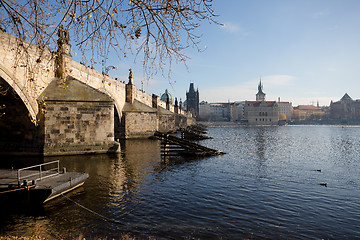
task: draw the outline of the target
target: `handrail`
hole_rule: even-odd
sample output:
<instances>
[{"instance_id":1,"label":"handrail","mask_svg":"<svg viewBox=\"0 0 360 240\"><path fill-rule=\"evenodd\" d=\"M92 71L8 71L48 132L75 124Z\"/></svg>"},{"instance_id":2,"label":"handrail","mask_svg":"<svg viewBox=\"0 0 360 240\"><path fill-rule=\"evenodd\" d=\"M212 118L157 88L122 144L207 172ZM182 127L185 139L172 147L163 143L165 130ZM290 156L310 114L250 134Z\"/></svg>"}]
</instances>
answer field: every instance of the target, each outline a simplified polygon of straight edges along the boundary
<instances>
[{"instance_id":1,"label":"handrail","mask_svg":"<svg viewBox=\"0 0 360 240\"><path fill-rule=\"evenodd\" d=\"M56 160L51 162L35 165L23 168L17 170L17 174L18 184L20 185L22 179L28 178L29 177L33 177L38 175L40 177L35 179L37 182L37 180L41 180L46 178L58 175L60 173L59 168L59 160ZM21 171L32 169L33 169L37 167L39 172L33 173L25 176L21 176ZM48 170L43 170L42 167L45 166L50 165L52 164L57 164L57 166ZM46 175L46 173L51 173L52 171L52 174Z\"/></svg>"}]
</instances>

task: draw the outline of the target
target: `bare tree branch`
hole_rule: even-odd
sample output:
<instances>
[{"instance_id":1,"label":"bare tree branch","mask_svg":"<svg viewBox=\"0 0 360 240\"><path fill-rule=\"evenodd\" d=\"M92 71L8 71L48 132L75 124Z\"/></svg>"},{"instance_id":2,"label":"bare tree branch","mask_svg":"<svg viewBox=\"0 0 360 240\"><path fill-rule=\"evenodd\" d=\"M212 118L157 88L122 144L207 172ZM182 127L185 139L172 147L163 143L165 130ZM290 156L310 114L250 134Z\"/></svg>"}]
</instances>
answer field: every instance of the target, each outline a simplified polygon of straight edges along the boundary
<instances>
[{"instance_id":1,"label":"bare tree branch","mask_svg":"<svg viewBox=\"0 0 360 240\"><path fill-rule=\"evenodd\" d=\"M184 63L188 59L185 53L185 49L192 47L200 51L199 43L201 38L196 31L203 21L209 21L215 23L216 16L212 7L212 0L51 0L0 0L0 29L18 37L53 51L56 49L56 40L54 35L62 24L70 34L71 43L83 57L84 62L88 62L92 65L106 60L108 56L115 52L120 60L126 59L126 54L135 52L135 56L143 58L144 71L149 75L158 71L171 71L171 64L175 61Z\"/></svg>"}]
</instances>

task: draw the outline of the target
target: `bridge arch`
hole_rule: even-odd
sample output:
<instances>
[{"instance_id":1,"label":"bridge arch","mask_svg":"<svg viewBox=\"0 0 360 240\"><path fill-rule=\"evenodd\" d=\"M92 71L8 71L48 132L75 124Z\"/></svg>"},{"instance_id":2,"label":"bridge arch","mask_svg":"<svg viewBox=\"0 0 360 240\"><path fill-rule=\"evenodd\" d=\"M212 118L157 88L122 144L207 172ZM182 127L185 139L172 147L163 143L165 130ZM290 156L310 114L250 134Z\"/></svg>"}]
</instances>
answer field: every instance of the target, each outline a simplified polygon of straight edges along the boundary
<instances>
[{"instance_id":1,"label":"bridge arch","mask_svg":"<svg viewBox=\"0 0 360 240\"><path fill-rule=\"evenodd\" d=\"M17 83L18 82L14 76L7 70L5 66L3 66L0 62L0 78L2 78L16 93L19 96L26 107L29 113L31 118L33 121L32 122L36 124L36 120L37 110L36 108L35 110L31 104L32 100L27 95L21 88ZM35 99L32 101L36 101Z\"/></svg>"}]
</instances>

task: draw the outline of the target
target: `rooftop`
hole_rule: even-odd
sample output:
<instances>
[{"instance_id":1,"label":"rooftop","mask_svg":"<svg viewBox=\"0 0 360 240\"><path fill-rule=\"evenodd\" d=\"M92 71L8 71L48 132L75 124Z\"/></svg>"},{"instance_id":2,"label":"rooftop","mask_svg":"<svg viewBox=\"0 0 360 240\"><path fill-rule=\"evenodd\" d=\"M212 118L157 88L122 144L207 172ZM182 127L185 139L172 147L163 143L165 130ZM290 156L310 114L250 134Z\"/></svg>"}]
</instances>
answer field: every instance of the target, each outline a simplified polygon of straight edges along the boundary
<instances>
[{"instance_id":1,"label":"rooftop","mask_svg":"<svg viewBox=\"0 0 360 240\"><path fill-rule=\"evenodd\" d=\"M321 110L321 108L311 105L300 105L296 107L294 107L294 109L303 110Z\"/></svg>"},{"instance_id":2,"label":"rooftop","mask_svg":"<svg viewBox=\"0 0 360 240\"><path fill-rule=\"evenodd\" d=\"M246 104L251 104L255 107L259 107L261 103L265 103L268 107L272 107L276 102L277 101L246 101Z\"/></svg>"}]
</instances>

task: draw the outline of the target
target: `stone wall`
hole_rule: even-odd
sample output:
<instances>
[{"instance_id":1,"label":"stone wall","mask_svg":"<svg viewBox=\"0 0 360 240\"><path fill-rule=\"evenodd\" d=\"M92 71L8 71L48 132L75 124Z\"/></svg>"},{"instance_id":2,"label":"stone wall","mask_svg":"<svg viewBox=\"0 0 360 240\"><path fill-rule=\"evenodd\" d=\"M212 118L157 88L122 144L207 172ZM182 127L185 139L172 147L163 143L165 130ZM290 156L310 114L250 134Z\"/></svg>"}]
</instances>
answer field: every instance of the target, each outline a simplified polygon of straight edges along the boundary
<instances>
[{"instance_id":1,"label":"stone wall","mask_svg":"<svg viewBox=\"0 0 360 240\"><path fill-rule=\"evenodd\" d=\"M150 107L152 107L152 102L153 100L152 95L150 95L140 90L136 89L135 94L135 99L139 100L141 102Z\"/></svg>"},{"instance_id":2,"label":"stone wall","mask_svg":"<svg viewBox=\"0 0 360 240\"><path fill-rule=\"evenodd\" d=\"M104 153L116 150L116 143L114 143L114 106L112 102L76 102L54 101L48 101L45 108L43 125L44 129L44 155L56 155L69 154L90 153L94 152L99 153L103 152Z\"/></svg>"},{"instance_id":3,"label":"stone wall","mask_svg":"<svg viewBox=\"0 0 360 240\"><path fill-rule=\"evenodd\" d=\"M172 114L170 115L159 115L159 122L158 129L160 132L164 132L175 131L179 129L180 128L186 128L186 126L195 124L195 119L191 118L188 118L182 115L178 114Z\"/></svg>"},{"instance_id":4,"label":"stone wall","mask_svg":"<svg viewBox=\"0 0 360 240\"><path fill-rule=\"evenodd\" d=\"M175 121L175 116L174 114L172 115L159 115L159 121L158 130L161 132L165 132L174 131L176 130Z\"/></svg>"},{"instance_id":5,"label":"stone wall","mask_svg":"<svg viewBox=\"0 0 360 240\"><path fill-rule=\"evenodd\" d=\"M124 123L123 128L124 126L124 138L128 139L131 138L141 138L153 136L155 132L158 128L158 117L156 112L124 112L123 115L122 123Z\"/></svg>"},{"instance_id":6,"label":"stone wall","mask_svg":"<svg viewBox=\"0 0 360 240\"><path fill-rule=\"evenodd\" d=\"M196 125L194 124L196 124L196 119L192 117L190 116L192 115L186 117L186 126Z\"/></svg>"}]
</instances>

